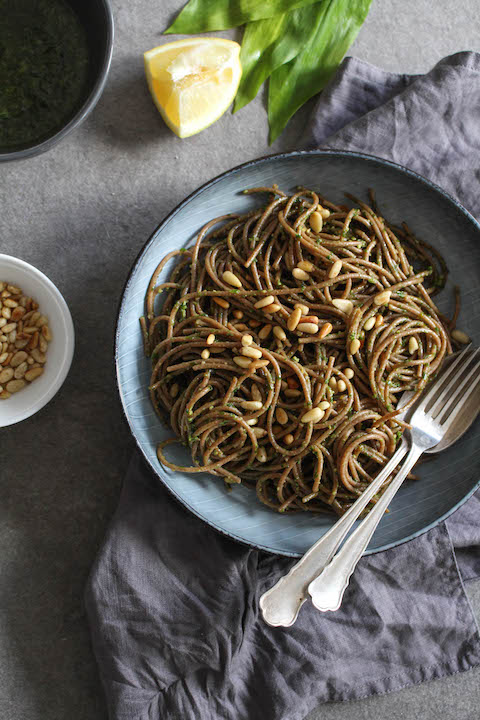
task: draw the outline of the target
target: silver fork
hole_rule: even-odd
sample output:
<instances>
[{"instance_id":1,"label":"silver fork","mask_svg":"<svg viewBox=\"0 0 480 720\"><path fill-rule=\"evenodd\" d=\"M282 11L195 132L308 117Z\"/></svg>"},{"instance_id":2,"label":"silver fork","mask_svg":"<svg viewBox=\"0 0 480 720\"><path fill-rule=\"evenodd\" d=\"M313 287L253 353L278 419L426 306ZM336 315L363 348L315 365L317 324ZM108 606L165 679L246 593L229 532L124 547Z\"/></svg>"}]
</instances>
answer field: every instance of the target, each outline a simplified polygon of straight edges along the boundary
<instances>
[{"instance_id":1,"label":"silver fork","mask_svg":"<svg viewBox=\"0 0 480 720\"><path fill-rule=\"evenodd\" d=\"M316 608L322 611L338 609L351 575L368 544L379 522L400 486L421 454L439 443L452 426L480 379L478 372L480 366L479 351L467 347L455 359L419 400L408 420L412 429L404 434L401 444L392 457L375 479L352 506L337 522L302 558L291 570L260 598L260 607L265 621L271 625L288 627L294 623L301 607L307 597L307 589ZM405 462L372 510L345 542L341 550L335 555L340 545L361 513L406 455Z\"/></svg>"}]
</instances>

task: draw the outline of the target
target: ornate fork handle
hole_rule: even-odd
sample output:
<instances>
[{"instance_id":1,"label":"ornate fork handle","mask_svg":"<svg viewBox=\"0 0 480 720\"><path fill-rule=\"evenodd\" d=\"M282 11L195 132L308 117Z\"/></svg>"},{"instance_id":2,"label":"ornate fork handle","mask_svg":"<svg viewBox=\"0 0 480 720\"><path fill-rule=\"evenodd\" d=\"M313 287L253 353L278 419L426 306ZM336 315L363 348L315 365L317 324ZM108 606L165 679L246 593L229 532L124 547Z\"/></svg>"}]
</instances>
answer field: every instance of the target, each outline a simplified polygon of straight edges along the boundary
<instances>
[{"instance_id":1,"label":"ornate fork handle","mask_svg":"<svg viewBox=\"0 0 480 720\"><path fill-rule=\"evenodd\" d=\"M363 510L407 453L408 449L408 443L404 438L401 444L392 457L368 488L363 492L349 510L333 525L331 529L310 548L296 565L270 589L263 594L260 599L260 608L264 619L269 625L289 627L295 622L299 611L308 596L307 590L310 584L322 571L334 555L343 540Z\"/></svg>"},{"instance_id":2,"label":"ornate fork handle","mask_svg":"<svg viewBox=\"0 0 480 720\"><path fill-rule=\"evenodd\" d=\"M324 568L323 572L310 583L308 591L316 608L321 611L335 611L339 609L346 588L358 562L362 556L377 526L402 483L424 450L416 446L412 446L403 465L397 474L374 507L354 532L348 537L343 546L330 563Z\"/></svg>"}]
</instances>

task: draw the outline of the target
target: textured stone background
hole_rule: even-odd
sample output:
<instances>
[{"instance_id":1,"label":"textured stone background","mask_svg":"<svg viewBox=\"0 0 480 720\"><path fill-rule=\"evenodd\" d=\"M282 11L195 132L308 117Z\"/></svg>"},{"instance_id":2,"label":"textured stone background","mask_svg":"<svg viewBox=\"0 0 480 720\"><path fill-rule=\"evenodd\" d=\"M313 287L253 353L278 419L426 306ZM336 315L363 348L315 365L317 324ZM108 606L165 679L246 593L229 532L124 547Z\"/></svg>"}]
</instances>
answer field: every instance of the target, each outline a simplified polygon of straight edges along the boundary
<instances>
[{"instance_id":1,"label":"textured stone background","mask_svg":"<svg viewBox=\"0 0 480 720\"><path fill-rule=\"evenodd\" d=\"M230 167L268 152L301 147L301 137L310 107L303 108L274 146L268 148L266 115L262 95L234 117L229 113L207 131L187 140L178 140L163 124L148 95L143 75L142 52L162 42L161 33L181 6L183 0L112 0L116 23L116 41L112 69L104 95L88 121L48 154L24 162L1 165L0 174L0 250L35 264L59 286L71 308L78 338L72 371L58 396L40 413L19 425L0 430L0 716L6 720L106 720L106 712L82 608L83 585L116 503L124 469L133 447L115 391L112 358L114 324L117 305L127 273L139 249L163 216L198 185ZM457 6L446 0L374 0L371 13L351 53L391 71L422 73L443 56L463 49L480 50L480 6L477 0L465 0ZM480 704L480 669L373 700L323 707L309 717L336 720L371 718L412 719L474 720ZM480 586L478 582L468 588L474 606L480 614Z\"/></svg>"}]
</instances>

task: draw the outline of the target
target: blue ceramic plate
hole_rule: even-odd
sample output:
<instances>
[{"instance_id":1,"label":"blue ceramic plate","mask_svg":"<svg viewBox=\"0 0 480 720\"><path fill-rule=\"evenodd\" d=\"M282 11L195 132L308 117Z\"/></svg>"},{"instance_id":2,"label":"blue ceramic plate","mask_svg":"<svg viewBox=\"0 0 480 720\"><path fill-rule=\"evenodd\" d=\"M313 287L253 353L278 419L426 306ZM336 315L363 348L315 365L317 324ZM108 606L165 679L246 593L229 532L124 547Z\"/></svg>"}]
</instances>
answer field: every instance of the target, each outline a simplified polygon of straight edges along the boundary
<instances>
[{"instance_id":1,"label":"blue ceramic plate","mask_svg":"<svg viewBox=\"0 0 480 720\"><path fill-rule=\"evenodd\" d=\"M263 506L252 491L241 486L227 492L220 477L172 472L161 467L155 453L157 443L172 434L159 421L151 406L147 389L151 366L143 354L138 318L142 315L145 291L152 273L163 256L173 249L190 243L202 225L214 217L230 212L245 212L260 201L240 192L245 188L275 183L288 192L300 184L317 190L334 201L342 203L344 190L366 199L367 188L374 188L382 213L392 222L407 221L415 233L434 245L446 258L450 271L450 279L438 302L441 310L451 312L453 284L461 284L463 308L458 326L476 340L480 337L480 305L477 297L480 284L480 227L470 214L442 190L405 168L373 157L347 152L313 151L270 156L237 167L210 181L184 201L161 223L140 254L127 281L120 307L116 337L116 364L118 384L125 414L137 444L160 481L193 513L218 530L252 546L287 556L301 556L334 522L328 515L280 515ZM480 426L478 422L456 445L426 462L418 471L420 479L402 487L374 535L367 551L374 552L401 543L426 531L456 509L480 484ZM170 452L175 463L190 465L187 449L176 445Z\"/></svg>"}]
</instances>

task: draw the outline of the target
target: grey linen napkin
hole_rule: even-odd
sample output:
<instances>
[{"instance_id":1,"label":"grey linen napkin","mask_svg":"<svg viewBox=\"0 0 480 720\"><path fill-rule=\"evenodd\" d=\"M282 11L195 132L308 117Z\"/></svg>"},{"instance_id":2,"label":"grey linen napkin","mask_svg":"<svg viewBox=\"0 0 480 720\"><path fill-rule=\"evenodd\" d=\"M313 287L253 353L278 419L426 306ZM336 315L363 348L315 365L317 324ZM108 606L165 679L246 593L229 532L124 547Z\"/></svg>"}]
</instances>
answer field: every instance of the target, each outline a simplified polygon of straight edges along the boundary
<instances>
[{"instance_id":1,"label":"grey linen napkin","mask_svg":"<svg viewBox=\"0 0 480 720\"><path fill-rule=\"evenodd\" d=\"M231 720L300 720L320 702L358 699L469 669L480 662L480 636L462 582L480 576L480 493L473 496L449 520L420 537L391 550L362 559L346 593L342 608L337 613L321 614L305 604L295 625L290 629L270 628L259 617L258 597L292 565L293 561L252 550L219 535L176 503L155 478L137 454L129 467L118 508L90 576L86 592L86 604L94 646L112 720ZM462 52L440 62L428 75L413 77L390 74L351 58L346 59L318 102L309 131L308 145L359 150L403 163L440 184L480 216L480 196L478 192L480 137L480 55Z\"/></svg>"}]
</instances>

